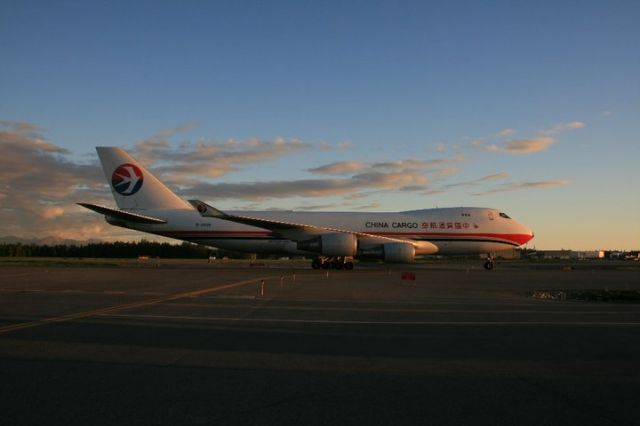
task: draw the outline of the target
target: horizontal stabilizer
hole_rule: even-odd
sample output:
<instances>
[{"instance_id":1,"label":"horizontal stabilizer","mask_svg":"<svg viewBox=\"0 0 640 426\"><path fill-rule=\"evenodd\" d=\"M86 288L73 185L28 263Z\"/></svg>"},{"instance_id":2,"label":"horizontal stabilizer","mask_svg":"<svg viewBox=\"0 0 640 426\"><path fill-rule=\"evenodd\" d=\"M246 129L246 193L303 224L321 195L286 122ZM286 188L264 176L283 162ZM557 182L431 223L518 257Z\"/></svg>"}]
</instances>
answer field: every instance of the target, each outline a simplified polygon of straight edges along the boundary
<instances>
[{"instance_id":1,"label":"horizontal stabilizer","mask_svg":"<svg viewBox=\"0 0 640 426\"><path fill-rule=\"evenodd\" d=\"M151 224L163 224L168 222L162 219L152 217L121 210L114 209L102 206L86 203L76 203L79 205L86 208L101 214L111 217L125 220L133 222Z\"/></svg>"}]
</instances>

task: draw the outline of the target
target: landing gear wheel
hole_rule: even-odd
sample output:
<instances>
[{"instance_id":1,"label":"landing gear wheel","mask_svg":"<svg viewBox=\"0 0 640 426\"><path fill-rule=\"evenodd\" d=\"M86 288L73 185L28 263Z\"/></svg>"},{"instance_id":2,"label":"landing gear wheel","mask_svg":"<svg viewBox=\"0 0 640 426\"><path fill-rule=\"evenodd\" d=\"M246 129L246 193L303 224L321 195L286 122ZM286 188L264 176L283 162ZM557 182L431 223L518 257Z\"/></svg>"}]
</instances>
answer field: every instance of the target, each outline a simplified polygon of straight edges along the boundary
<instances>
[{"instance_id":1,"label":"landing gear wheel","mask_svg":"<svg viewBox=\"0 0 640 426\"><path fill-rule=\"evenodd\" d=\"M349 261L347 262L345 262L344 267L345 270L353 270L354 266L354 263Z\"/></svg>"},{"instance_id":2,"label":"landing gear wheel","mask_svg":"<svg viewBox=\"0 0 640 426\"><path fill-rule=\"evenodd\" d=\"M487 270L492 270L494 266L493 262L489 260L484 263L484 268Z\"/></svg>"},{"instance_id":3,"label":"landing gear wheel","mask_svg":"<svg viewBox=\"0 0 640 426\"><path fill-rule=\"evenodd\" d=\"M320 269L321 265L322 265L319 259L314 259L311 264L312 268L315 269Z\"/></svg>"},{"instance_id":4,"label":"landing gear wheel","mask_svg":"<svg viewBox=\"0 0 640 426\"><path fill-rule=\"evenodd\" d=\"M323 269L328 270L330 268L331 264L329 261L325 261L321 263L322 270Z\"/></svg>"}]
</instances>

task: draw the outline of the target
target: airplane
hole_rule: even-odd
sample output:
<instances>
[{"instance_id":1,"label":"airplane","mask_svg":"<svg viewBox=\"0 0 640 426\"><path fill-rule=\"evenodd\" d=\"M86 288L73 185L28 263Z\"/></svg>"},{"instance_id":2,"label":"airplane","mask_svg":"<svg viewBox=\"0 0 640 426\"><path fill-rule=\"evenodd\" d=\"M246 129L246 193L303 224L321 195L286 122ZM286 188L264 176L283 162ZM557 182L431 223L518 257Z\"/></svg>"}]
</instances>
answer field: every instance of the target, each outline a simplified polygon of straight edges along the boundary
<instances>
[{"instance_id":1,"label":"airplane","mask_svg":"<svg viewBox=\"0 0 640 426\"><path fill-rule=\"evenodd\" d=\"M493 208L467 207L424 209L399 212L313 212L291 211L222 211L200 200L184 200L168 188L142 165L120 147L96 147L97 152L117 205L118 209L87 203L77 203L81 206L103 215L109 224L148 233L231 251L261 254L299 255L312 257L312 269L354 269L354 259L376 259L394 263L411 263L417 256L436 255L488 254L484 266L488 271L494 267L491 254L523 245L533 238L533 232L501 211Z\"/></svg>"}]
</instances>

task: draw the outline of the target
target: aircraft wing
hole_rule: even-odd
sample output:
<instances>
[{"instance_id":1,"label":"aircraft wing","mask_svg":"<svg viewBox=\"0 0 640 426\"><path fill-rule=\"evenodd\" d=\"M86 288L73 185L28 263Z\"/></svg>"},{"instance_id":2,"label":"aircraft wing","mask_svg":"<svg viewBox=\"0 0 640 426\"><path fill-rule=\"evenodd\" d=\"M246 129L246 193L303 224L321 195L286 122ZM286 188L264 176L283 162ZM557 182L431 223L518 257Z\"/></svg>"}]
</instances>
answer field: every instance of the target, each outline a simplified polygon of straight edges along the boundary
<instances>
[{"instance_id":1,"label":"aircraft wing","mask_svg":"<svg viewBox=\"0 0 640 426\"><path fill-rule=\"evenodd\" d=\"M426 249L425 244L433 247L433 252L437 251L436 247L425 241L416 241L408 239L394 238L349 230L317 226L315 225L293 223L253 217L233 215L225 213L199 200L188 200L203 217L210 217L257 227L270 230L275 233L283 237L296 241L304 240L314 236L325 234L345 233L355 235L362 242L366 244L381 244L393 242L398 243L408 243L418 248Z\"/></svg>"},{"instance_id":2,"label":"aircraft wing","mask_svg":"<svg viewBox=\"0 0 640 426\"><path fill-rule=\"evenodd\" d=\"M166 220L143 215L122 210L114 209L107 207L86 203L76 203L79 205L88 209L104 215L133 222L151 224L163 224L168 222Z\"/></svg>"}]
</instances>

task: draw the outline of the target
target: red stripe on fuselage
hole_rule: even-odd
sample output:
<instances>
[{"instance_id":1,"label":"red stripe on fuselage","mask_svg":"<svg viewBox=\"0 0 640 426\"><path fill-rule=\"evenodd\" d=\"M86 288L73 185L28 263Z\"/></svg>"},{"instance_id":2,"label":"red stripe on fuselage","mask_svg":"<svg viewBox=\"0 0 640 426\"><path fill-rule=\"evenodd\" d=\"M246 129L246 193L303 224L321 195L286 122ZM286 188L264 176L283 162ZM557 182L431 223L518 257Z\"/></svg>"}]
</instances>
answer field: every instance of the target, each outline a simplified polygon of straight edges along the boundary
<instances>
[{"instance_id":1,"label":"red stripe on fuselage","mask_svg":"<svg viewBox=\"0 0 640 426\"><path fill-rule=\"evenodd\" d=\"M420 232L367 232L367 234L381 236L405 238L409 239L416 238L422 238L429 239L430 237L436 239L442 238L453 239L458 239L462 241L475 238L486 238L507 241L521 246L531 240L532 236L528 234L513 234L491 233L442 233ZM272 236L274 232L268 231L254 231L202 230L177 230L173 231L165 231L158 234L170 237L210 237L215 238L215 236L252 236L261 237Z\"/></svg>"},{"instance_id":2,"label":"red stripe on fuselage","mask_svg":"<svg viewBox=\"0 0 640 426\"><path fill-rule=\"evenodd\" d=\"M528 234L512 234L490 233L441 233L419 232L411 232L407 233L399 232L370 232L370 234L390 237L415 238L420 237L429 239L429 237L436 238L460 239L462 241L474 238L489 238L509 241L520 245L524 244L533 238Z\"/></svg>"}]
</instances>

